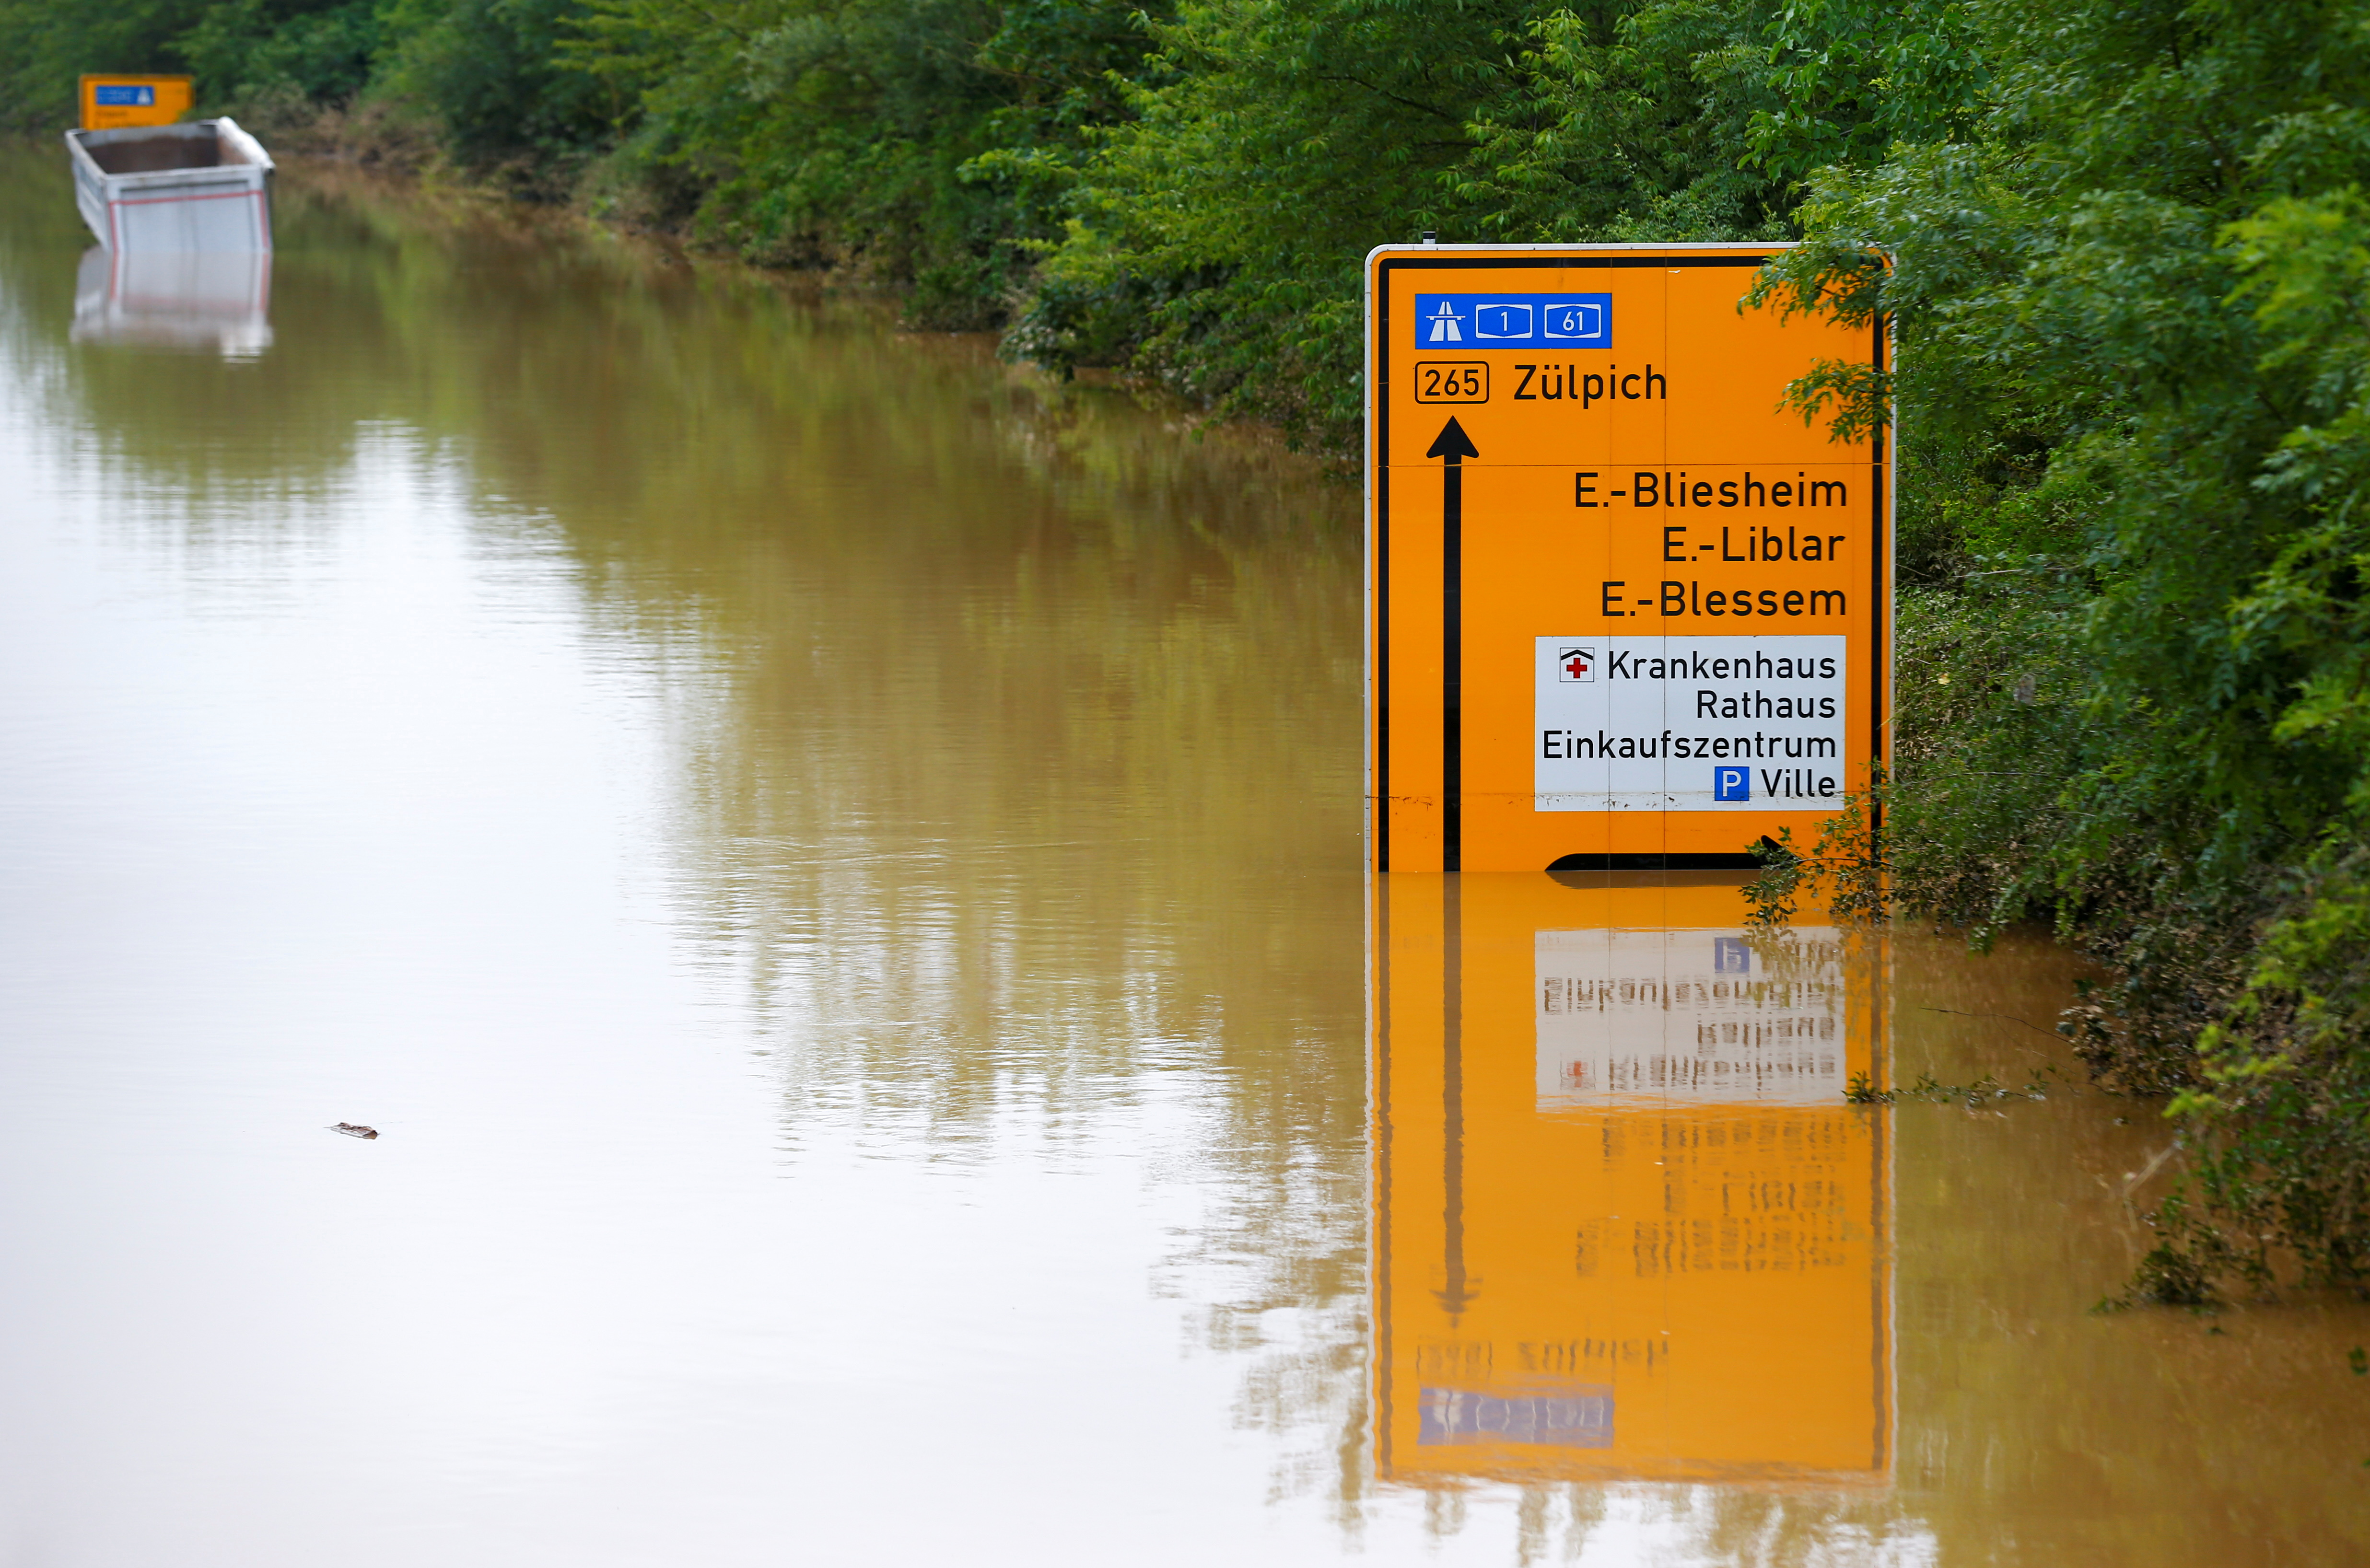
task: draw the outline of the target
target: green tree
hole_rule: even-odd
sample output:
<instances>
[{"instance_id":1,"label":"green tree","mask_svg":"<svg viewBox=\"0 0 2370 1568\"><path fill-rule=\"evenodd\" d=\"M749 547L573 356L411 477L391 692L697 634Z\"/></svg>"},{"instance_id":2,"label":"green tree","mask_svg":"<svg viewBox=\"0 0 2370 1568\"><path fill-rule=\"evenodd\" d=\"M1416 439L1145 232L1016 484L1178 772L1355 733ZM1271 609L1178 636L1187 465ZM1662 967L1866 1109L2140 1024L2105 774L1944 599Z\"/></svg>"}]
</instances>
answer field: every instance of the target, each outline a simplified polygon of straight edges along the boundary
<instances>
[{"instance_id":1,"label":"green tree","mask_svg":"<svg viewBox=\"0 0 2370 1568\"><path fill-rule=\"evenodd\" d=\"M1129 93L1133 119L1107 130L1078 177L1065 235L1046 260L1030 312L1015 332L1015 350L1056 365L1131 362L1226 409L1262 415L1337 441L1357 417L1359 261L1374 244L1452 226L1463 209L1441 180L1471 153L1474 110L1511 81L1509 38L1527 19L1518 0L1195 0L1151 32L1156 50L1148 76Z\"/></svg>"},{"instance_id":2,"label":"green tree","mask_svg":"<svg viewBox=\"0 0 2370 1568\"><path fill-rule=\"evenodd\" d=\"M57 132L75 124L78 78L82 74L109 71L178 74L190 68L179 41L203 21L210 7L205 0L128 0L121 6L74 6L56 0L0 0L0 123L13 129Z\"/></svg>"},{"instance_id":3,"label":"green tree","mask_svg":"<svg viewBox=\"0 0 2370 1568\"><path fill-rule=\"evenodd\" d=\"M2364 1247L2358 930L2364 741L2353 710L2364 658L2357 611L2362 468L2359 192L2370 168L2364 37L2352 6L2002 2L1975 9L1986 81L1979 112L1930 141L1819 172L1801 218L1812 239L1771 284L1806 307L1894 318L1903 342L1895 383L1822 386L1851 418L1896 393L1905 427L1949 453L1996 504L1968 510L1959 545L2023 651L1997 660L1971 740L1986 763L2021 779L2003 790L1902 773L1893 824L1907 894L1981 923L2044 911L2117 966L2121 981L2085 1019L2085 1047L2100 1068L2134 1086L2192 1085L2175 1104L2206 1142L2203 1217L2284 1238L2321 1278L2358 1278ZM2011 757L2003 713L2032 676L2080 722L2048 726L2045 746ZM2003 801L2028 805L2028 830L1985 879L1963 876L1969 824L1999 821ZM2260 1248L2219 1252L2222 1234L2190 1222L2180 1243L2214 1271L2260 1272Z\"/></svg>"}]
</instances>

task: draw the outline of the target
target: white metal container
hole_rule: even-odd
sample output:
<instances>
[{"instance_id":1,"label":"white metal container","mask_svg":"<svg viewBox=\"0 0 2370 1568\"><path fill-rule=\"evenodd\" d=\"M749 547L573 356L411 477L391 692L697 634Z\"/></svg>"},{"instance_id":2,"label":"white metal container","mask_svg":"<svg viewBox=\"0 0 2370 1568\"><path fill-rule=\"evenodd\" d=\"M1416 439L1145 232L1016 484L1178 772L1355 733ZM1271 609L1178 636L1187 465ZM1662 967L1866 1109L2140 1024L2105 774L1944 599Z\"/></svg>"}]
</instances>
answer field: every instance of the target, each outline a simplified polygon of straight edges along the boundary
<instances>
[{"instance_id":1,"label":"white metal container","mask_svg":"<svg viewBox=\"0 0 2370 1568\"><path fill-rule=\"evenodd\" d=\"M80 212L101 244L112 251L266 252L271 249L270 196L274 162L257 140L226 117L174 125L66 132Z\"/></svg>"}]
</instances>

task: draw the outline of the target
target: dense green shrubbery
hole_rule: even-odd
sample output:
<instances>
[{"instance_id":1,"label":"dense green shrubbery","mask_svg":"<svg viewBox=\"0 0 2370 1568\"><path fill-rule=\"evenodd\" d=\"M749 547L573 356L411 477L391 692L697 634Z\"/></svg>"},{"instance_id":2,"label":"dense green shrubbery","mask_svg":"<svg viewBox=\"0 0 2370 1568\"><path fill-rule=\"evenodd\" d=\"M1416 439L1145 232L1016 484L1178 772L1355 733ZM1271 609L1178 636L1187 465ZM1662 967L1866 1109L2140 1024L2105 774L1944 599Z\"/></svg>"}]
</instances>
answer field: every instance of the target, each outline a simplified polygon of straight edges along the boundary
<instances>
[{"instance_id":1,"label":"dense green shrubbery","mask_svg":"<svg viewBox=\"0 0 2370 1568\"><path fill-rule=\"evenodd\" d=\"M1973 653L1975 684L1947 728L1904 719L1911 750L1895 780L1894 854L1905 895L1980 926L2042 911L2114 963L2120 980L2080 1021L2093 1064L2140 1088L2170 1088L2199 1144L2201 1181L2157 1260L2170 1278L2271 1277L2272 1237L2315 1278L2358 1285L2370 1274L2370 1052L2365 1052L2364 809L2370 807L2370 625L2363 601L2370 480L2370 338L2359 311L2370 269L2363 182L2370 177L2370 52L2358 7L2332 4L2158 6L2023 0L1970 7L1989 72L1977 114L1950 140L1893 146L1881 164L1822 170L1799 217L1811 240L1772 285L1855 315L1891 315L1904 343L1897 395L1927 462L1953 452L1965 517L1943 533L1963 576L1919 618L1918 638ZM1898 267L1871 267L1869 245L1894 246Z\"/></svg>"},{"instance_id":2,"label":"dense green shrubbery","mask_svg":"<svg viewBox=\"0 0 2370 1568\"><path fill-rule=\"evenodd\" d=\"M1127 117L1095 133L1071 177L1061 242L1049 249L1015 346L1053 365L1128 361L1231 411L1264 416L1327 445L1347 448L1359 420L1361 263L1371 246L1434 230L1452 237L1508 240L1780 235L1783 190L1762 170L1739 166L1755 90L1770 77L1753 6L1620 3L1557 10L1514 1L1455 5L1427 0L1199 0L1147 31L1156 52L1126 98Z\"/></svg>"},{"instance_id":3,"label":"dense green shrubbery","mask_svg":"<svg viewBox=\"0 0 2370 1568\"><path fill-rule=\"evenodd\" d=\"M63 120L78 70L190 67L209 104L377 105L428 123L454 162L781 263L839 265L904 283L918 323L1007 328L1011 350L1052 366L1125 365L1338 452L1356 430L1360 258L1386 239L1807 238L1766 286L1799 305L1897 323L1896 380L1815 379L1802 401L1847 422L1902 415L1902 701L1885 854L1893 893L1979 932L2041 916L2111 962L2118 979L2072 1013L2079 1044L2103 1075L2172 1098L2198 1159L2149 1276L2168 1299L2270 1275L2269 1235L2313 1277L2358 1284L2370 1267L2370 610L2364 595L2370 471L2370 16L2359 5L2241 0L1185 0L1147 7L1093 0L137 0L109 8L0 0L0 117L22 125Z\"/></svg>"},{"instance_id":4,"label":"dense green shrubbery","mask_svg":"<svg viewBox=\"0 0 2370 1568\"><path fill-rule=\"evenodd\" d=\"M216 103L271 88L320 103L345 102L363 89L379 67L390 35L375 0L121 0L121 4L78 5L69 0L0 0L0 128L51 130L73 124L78 75L86 72L188 72L199 75L201 92Z\"/></svg>"}]
</instances>

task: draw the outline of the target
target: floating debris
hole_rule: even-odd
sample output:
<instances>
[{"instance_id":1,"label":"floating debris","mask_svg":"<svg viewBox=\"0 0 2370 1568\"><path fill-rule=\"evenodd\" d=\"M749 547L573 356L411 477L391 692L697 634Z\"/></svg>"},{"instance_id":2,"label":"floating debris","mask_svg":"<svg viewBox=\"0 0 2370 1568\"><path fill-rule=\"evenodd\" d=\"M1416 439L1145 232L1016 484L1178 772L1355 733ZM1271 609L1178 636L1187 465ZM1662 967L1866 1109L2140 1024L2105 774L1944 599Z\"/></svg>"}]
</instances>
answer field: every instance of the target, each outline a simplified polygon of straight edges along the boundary
<instances>
[{"instance_id":1,"label":"floating debris","mask_svg":"<svg viewBox=\"0 0 2370 1568\"><path fill-rule=\"evenodd\" d=\"M369 1139L375 1139L380 1136L376 1129L363 1125L342 1122L334 1125L330 1129L350 1137Z\"/></svg>"},{"instance_id":2,"label":"floating debris","mask_svg":"<svg viewBox=\"0 0 2370 1568\"><path fill-rule=\"evenodd\" d=\"M1892 1105L1912 1100L1940 1104L1963 1100L1969 1109L1975 1109L1989 1102L2006 1100L2045 1101L2048 1097L2050 1077L2064 1078L2053 1069L2042 1069L2042 1074L2018 1090L2003 1086L1989 1073L1971 1084L1947 1084L1937 1082L1929 1073L1921 1073L1915 1083L1900 1089L1878 1089L1867 1072L1853 1074L1844 1096L1850 1104ZM1927 1009L1940 1013L1953 1010Z\"/></svg>"}]
</instances>

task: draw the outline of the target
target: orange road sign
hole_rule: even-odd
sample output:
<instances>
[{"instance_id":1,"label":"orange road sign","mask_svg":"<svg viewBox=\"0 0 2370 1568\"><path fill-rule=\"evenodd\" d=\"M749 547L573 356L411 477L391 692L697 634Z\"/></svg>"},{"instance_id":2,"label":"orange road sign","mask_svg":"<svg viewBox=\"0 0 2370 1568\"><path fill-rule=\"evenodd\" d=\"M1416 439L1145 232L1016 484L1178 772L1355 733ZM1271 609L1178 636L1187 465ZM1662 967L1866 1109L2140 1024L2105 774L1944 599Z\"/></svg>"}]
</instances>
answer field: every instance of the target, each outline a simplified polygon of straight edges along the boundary
<instances>
[{"instance_id":1,"label":"orange road sign","mask_svg":"<svg viewBox=\"0 0 2370 1568\"><path fill-rule=\"evenodd\" d=\"M1756 269L1784 246L1384 246L1369 256L1367 279L1368 781L1370 866L1381 871L1516 871L1743 866L1755 840L1831 818L1889 744L1892 483L1885 434L1847 443L1780 405L1788 385L1824 361L1884 368L1885 334L1741 303Z\"/></svg>"},{"instance_id":2,"label":"orange road sign","mask_svg":"<svg viewBox=\"0 0 2370 1568\"><path fill-rule=\"evenodd\" d=\"M81 129L85 131L173 124L189 112L194 104L192 80L189 75L86 74L80 78Z\"/></svg>"}]
</instances>

